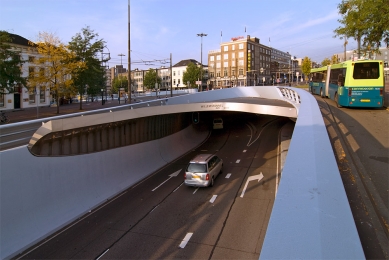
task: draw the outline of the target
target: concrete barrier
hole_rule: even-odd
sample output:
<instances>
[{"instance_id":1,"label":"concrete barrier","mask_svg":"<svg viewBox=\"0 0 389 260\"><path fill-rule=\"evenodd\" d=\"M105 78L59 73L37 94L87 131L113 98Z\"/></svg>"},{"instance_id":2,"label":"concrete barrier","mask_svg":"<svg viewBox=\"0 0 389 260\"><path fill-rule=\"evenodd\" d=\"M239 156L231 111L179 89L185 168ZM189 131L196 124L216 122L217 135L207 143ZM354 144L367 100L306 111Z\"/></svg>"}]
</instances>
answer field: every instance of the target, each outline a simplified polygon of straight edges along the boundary
<instances>
[{"instance_id":1,"label":"concrete barrier","mask_svg":"<svg viewBox=\"0 0 389 260\"><path fill-rule=\"evenodd\" d=\"M204 141L208 134L207 132L199 132L191 126L184 130L168 137L154 141L92 154L64 157L35 157L30 154L26 146L0 152L1 163L0 188L1 194L0 201L1 209L0 214L1 246L0 259L8 258L18 253L81 216L147 176L167 163L197 146Z\"/></svg>"}]
</instances>

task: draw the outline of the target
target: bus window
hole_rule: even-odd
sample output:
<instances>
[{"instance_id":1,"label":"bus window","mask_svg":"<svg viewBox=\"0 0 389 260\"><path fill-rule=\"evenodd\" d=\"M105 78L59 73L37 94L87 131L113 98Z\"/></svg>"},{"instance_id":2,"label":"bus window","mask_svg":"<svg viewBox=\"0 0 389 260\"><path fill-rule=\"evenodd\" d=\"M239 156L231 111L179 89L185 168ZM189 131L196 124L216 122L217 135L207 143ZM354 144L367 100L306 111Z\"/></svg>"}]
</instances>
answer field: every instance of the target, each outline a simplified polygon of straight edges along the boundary
<instances>
[{"instance_id":1,"label":"bus window","mask_svg":"<svg viewBox=\"0 0 389 260\"><path fill-rule=\"evenodd\" d=\"M378 79L379 77L379 63L377 62L361 62L359 63L355 63L354 65L353 78L356 79Z\"/></svg>"}]
</instances>

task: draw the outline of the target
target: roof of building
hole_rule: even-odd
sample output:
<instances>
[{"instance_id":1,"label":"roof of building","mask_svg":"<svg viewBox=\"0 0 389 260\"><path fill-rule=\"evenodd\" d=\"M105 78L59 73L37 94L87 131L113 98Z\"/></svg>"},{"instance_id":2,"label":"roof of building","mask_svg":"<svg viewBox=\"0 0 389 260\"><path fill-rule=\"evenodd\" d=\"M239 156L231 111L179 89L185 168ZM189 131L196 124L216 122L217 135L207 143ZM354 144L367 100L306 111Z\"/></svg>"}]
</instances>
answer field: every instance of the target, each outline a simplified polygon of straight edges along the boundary
<instances>
[{"instance_id":1,"label":"roof of building","mask_svg":"<svg viewBox=\"0 0 389 260\"><path fill-rule=\"evenodd\" d=\"M11 39L11 43L21 45L28 46L32 46L28 43L31 42L27 39L21 36L15 34L9 33Z\"/></svg>"},{"instance_id":2,"label":"roof of building","mask_svg":"<svg viewBox=\"0 0 389 260\"><path fill-rule=\"evenodd\" d=\"M186 60L182 60L173 66L173 67L177 67L186 66L190 63L198 64L202 64L196 60L192 59L188 59Z\"/></svg>"}]
</instances>

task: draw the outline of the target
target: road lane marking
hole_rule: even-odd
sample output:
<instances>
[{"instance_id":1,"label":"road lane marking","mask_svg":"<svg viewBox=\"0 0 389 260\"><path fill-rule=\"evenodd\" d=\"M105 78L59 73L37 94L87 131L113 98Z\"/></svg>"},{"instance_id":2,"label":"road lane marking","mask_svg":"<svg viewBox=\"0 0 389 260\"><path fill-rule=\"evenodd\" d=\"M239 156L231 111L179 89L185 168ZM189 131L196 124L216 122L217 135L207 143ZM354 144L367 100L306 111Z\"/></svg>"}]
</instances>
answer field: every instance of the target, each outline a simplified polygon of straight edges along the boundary
<instances>
[{"instance_id":1,"label":"road lane marking","mask_svg":"<svg viewBox=\"0 0 389 260\"><path fill-rule=\"evenodd\" d=\"M184 183L183 181L181 184L181 185L178 186L173 192L177 191Z\"/></svg>"},{"instance_id":2,"label":"road lane marking","mask_svg":"<svg viewBox=\"0 0 389 260\"><path fill-rule=\"evenodd\" d=\"M176 177L180 172L181 170L182 169L178 170L175 172L169 175L169 178L163 182L158 186L151 191L155 191L157 189L173 177Z\"/></svg>"},{"instance_id":3,"label":"road lane marking","mask_svg":"<svg viewBox=\"0 0 389 260\"><path fill-rule=\"evenodd\" d=\"M196 188L194 192L192 193L195 194L199 188Z\"/></svg>"},{"instance_id":4,"label":"road lane marking","mask_svg":"<svg viewBox=\"0 0 389 260\"><path fill-rule=\"evenodd\" d=\"M214 203L214 202L216 199L218 195L213 195L210 201L210 203Z\"/></svg>"},{"instance_id":5,"label":"road lane marking","mask_svg":"<svg viewBox=\"0 0 389 260\"><path fill-rule=\"evenodd\" d=\"M244 153L248 150L243 150L243 154Z\"/></svg>"},{"instance_id":6,"label":"road lane marking","mask_svg":"<svg viewBox=\"0 0 389 260\"><path fill-rule=\"evenodd\" d=\"M226 179L230 178L231 174L232 173L228 173L225 178L228 178Z\"/></svg>"},{"instance_id":7,"label":"road lane marking","mask_svg":"<svg viewBox=\"0 0 389 260\"><path fill-rule=\"evenodd\" d=\"M97 258L95 259L98 260L103 256L110 250L108 248L104 253Z\"/></svg>"},{"instance_id":8,"label":"road lane marking","mask_svg":"<svg viewBox=\"0 0 389 260\"><path fill-rule=\"evenodd\" d=\"M235 162L238 163L240 162L240 159L239 159Z\"/></svg>"},{"instance_id":9,"label":"road lane marking","mask_svg":"<svg viewBox=\"0 0 389 260\"><path fill-rule=\"evenodd\" d=\"M240 197L243 198L244 195L249 182L253 180L259 179L258 180L258 182L264 177L262 173L262 172L258 175L256 175L248 177L247 181L246 182L245 186Z\"/></svg>"},{"instance_id":10,"label":"road lane marking","mask_svg":"<svg viewBox=\"0 0 389 260\"><path fill-rule=\"evenodd\" d=\"M193 234L194 233L187 233L186 235L179 246L181 248L185 248L185 247L189 241L190 239Z\"/></svg>"}]
</instances>

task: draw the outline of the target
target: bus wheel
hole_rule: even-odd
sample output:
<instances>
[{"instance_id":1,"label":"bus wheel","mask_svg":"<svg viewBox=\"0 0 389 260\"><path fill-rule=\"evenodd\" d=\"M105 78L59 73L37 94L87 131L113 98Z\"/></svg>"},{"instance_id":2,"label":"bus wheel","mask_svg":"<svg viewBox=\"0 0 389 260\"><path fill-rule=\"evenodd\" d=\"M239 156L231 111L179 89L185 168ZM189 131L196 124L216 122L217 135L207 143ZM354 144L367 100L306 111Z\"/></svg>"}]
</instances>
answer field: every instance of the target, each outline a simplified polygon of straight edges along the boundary
<instances>
[{"instance_id":1,"label":"bus wheel","mask_svg":"<svg viewBox=\"0 0 389 260\"><path fill-rule=\"evenodd\" d=\"M335 95L334 99L338 108L341 108L343 106L339 105L338 95L336 92Z\"/></svg>"}]
</instances>

